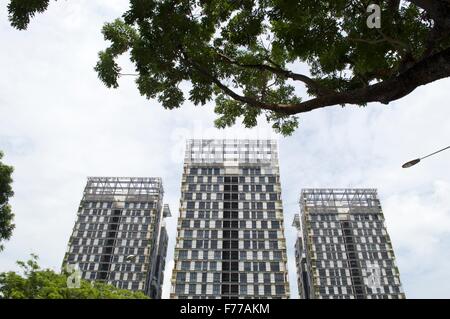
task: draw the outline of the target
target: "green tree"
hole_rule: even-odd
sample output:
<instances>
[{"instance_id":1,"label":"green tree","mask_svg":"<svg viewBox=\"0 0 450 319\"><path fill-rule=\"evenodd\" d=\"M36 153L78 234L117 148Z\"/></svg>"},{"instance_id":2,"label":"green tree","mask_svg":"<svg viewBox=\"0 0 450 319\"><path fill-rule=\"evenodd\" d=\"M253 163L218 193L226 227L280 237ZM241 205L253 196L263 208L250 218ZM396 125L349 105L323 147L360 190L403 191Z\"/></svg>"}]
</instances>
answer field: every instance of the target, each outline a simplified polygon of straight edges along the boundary
<instances>
[{"instance_id":1,"label":"green tree","mask_svg":"<svg viewBox=\"0 0 450 319\"><path fill-rule=\"evenodd\" d=\"M3 154L0 150L0 253L4 248L2 241L10 239L12 232L15 227L13 223L14 215L11 210L11 206L9 204L9 198L13 196L12 185L12 179L13 167L6 165L2 163Z\"/></svg>"},{"instance_id":2,"label":"green tree","mask_svg":"<svg viewBox=\"0 0 450 319\"><path fill-rule=\"evenodd\" d=\"M239 117L247 127L256 126L258 115L263 115L280 133L289 134L298 126L297 114L329 106L352 104L363 106L370 102L390 103L407 95L418 87L450 76L450 0L299 0L295 1L283 0L130 0L130 7L121 18L103 26L103 35L111 44L99 54L99 61L95 68L101 80L109 87L117 87L122 68L116 63L118 56L130 51L137 77L136 82L141 94L149 98L157 98L166 109L180 108L187 96L194 104L203 104L215 98L217 118L215 124L219 127L232 126ZM8 6L10 22L18 29L25 29L34 14L46 10L50 0L11 0ZM370 15L366 10L371 2L381 7L381 28L368 28L367 21ZM298 92L297 83L304 85L309 98L303 102ZM292 71L293 64L307 66L310 72L297 73ZM185 92L179 87L182 82L190 83L190 92Z\"/></svg>"},{"instance_id":3,"label":"green tree","mask_svg":"<svg viewBox=\"0 0 450 319\"><path fill-rule=\"evenodd\" d=\"M13 272L8 272L0 273L0 298L9 299L148 299L148 297L141 292L136 292L119 289L113 286L98 282L91 282L84 280L80 280L80 288L68 288L68 281L70 274L66 273L59 274L50 269L40 269L37 261L38 257L32 254L31 257L27 262L19 261L17 263L21 269L23 275Z\"/></svg>"}]
</instances>

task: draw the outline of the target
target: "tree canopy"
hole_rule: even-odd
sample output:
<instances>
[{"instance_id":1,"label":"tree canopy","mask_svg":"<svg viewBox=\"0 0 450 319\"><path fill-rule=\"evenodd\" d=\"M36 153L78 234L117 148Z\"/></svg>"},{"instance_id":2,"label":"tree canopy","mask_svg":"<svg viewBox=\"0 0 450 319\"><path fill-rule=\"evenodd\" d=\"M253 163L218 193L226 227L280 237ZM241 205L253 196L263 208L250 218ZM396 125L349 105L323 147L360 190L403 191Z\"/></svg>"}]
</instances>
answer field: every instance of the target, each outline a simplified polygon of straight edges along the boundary
<instances>
[{"instance_id":1,"label":"tree canopy","mask_svg":"<svg viewBox=\"0 0 450 319\"><path fill-rule=\"evenodd\" d=\"M0 273L0 298L7 299L148 299L148 297L141 292L136 292L119 289L113 286L98 282L91 282L81 279L79 288L69 288L67 282L69 274L59 274L50 269L41 269L37 262L37 256L33 255L27 262L19 261L17 262L23 273L23 275L13 272L8 272Z\"/></svg>"},{"instance_id":2,"label":"tree canopy","mask_svg":"<svg viewBox=\"0 0 450 319\"><path fill-rule=\"evenodd\" d=\"M232 126L240 117L247 128L255 126L259 115L264 116L276 130L289 135L298 125L297 114L329 106L352 104L363 106L370 102L390 103L407 95L418 87L450 76L450 0L381 0L375 1L353 0L165 0L130 0L130 6L120 19L105 24L102 31L110 46L101 52L95 69L106 86L116 88L122 71L117 62L119 55L129 52L135 67L137 85L140 93L150 99L157 98L165 109L179 108L187 98L198 106L215 99L216 127ZM18 29L25 29L34 15L47 9L50 0L10 0L8 7L11 24ZM372 3L381 6L381 28L369 28L367 7ZM292 71L299 66L306 71L301 73ZM188 90L181 89L186 82L190 85ZM306 88L306 94L301 94L302 88Z\"/></svg>"},{"instance_id":3,"label":"tree canopy","mask_svg":"<svg viewBox=\"0 0 450 319\"><path fill-rule=\"evenodd\" d=\"M9 198L13 196L12 183L12 179L13 167L6 165L2 163L3 154L0 150L0 253L4 248L2 241L10 239L12 232L15 227L13 223L14 215L11 210L11 207L9 203Z\"/></svg>"}]
</instances>

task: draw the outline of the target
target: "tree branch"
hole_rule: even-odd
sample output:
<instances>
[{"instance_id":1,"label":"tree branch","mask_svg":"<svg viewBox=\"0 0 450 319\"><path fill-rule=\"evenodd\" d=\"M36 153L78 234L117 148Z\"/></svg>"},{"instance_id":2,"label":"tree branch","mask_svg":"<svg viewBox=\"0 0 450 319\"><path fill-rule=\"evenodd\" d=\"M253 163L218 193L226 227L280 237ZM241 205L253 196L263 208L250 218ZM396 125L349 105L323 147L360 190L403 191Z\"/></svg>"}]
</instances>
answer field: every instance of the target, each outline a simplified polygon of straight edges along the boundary
<instances>
[{"instance_id":1,"label":"tree branch","mask_svg":"<svg viewBox=\"0 0 450 319\"><path fill-rule=\"evenodd\" d=\"M410 46L407 44L399 40L395 39L394 39L391 37L382 32L380 29L376 29L377 31L383 38L385 40L389 43L395 48L398 49L398 47L402 47L404 49L408 52L412 51L411 50Z\"/></svg>"},{"instance_id":2,"label":"tree branch","mask_svg":"<svg viewBox=\"0 0 450 319\"><path fill-rule=\"evenodd\" d=\"M382 39L370 40L359 38L347 37L348 40L356 42L360 42L370 44L377 44L382 43L387 41L386 39Z\"/></svg>"},{"instance_id":3,"label":"tree branch","mask_svg":"<svg viewBox=\"0 0 450 319\"><path fill-rule=\"evenodd\" d=\"M388 104L407 95L413 91L418 87L450 76L450 48L417 62L415 65L396 77L384 81L367 87L317 98L295 105L289 105L279 106L284 113L291 114L306 112L316 109L339 104L361 104L373 102L380 102L384 104Z\"/></svg>"},{"instance_id":4,"label":"tree branch","mask_svg":"<svg viewBox=\"0 0 450 319\"><path fill-rule=\"evenodd\" d=\"M217 51L215 51L217 55L227 62L234 65L245 68L252 68L257 69L263 71L268 71L281 76L305 83L307 86L318 94L318 96L329 94L335 92L331 90L322 86L314 80L307 76L300 74L295 73L281 68L279 66L275 67L265 64L243 64L236 61L222 53ZM267 60L271 63L277 65L271 61Z\"/></svg>"},{"instance_id":5,"label":"tree branch","mask_svg":"<svg viewBox=\"0 0 450 319\"><path fill-rule=\"evenodd\" d=\"M189 60L190 64L199 72L205 76L219 87L226 94L236 100L258 108L269 110L289 115L307 112L328 106L348 104L363 104L373 102L380 102L384 104L388 104L407 95L413 91L418 87L450 76L450 48L428 57L418 62L413 66L397 76L379 83L345 92L334 93L319 97L297 104L282 104L264 103L253 98L240 95L229 88L200 65L194 61Z\"/></svg>"},{"instance_id":6,"label":"tree branch","mask_svg":"<svg viewBox=\"0 0 450 319\"><path fill-rule=\"evenodd\" d=\"M189 58L185 52L183 52L184 58L189 64L201 74L207 78L216 85L226 94L237 101L244 103L264 109L269 109L271 108L270 104L265 103L257 100L257 99L250 97L240 95L231 89L221 82L218 78L213 75L197 62Z\"/></svg>"}]
</instances>

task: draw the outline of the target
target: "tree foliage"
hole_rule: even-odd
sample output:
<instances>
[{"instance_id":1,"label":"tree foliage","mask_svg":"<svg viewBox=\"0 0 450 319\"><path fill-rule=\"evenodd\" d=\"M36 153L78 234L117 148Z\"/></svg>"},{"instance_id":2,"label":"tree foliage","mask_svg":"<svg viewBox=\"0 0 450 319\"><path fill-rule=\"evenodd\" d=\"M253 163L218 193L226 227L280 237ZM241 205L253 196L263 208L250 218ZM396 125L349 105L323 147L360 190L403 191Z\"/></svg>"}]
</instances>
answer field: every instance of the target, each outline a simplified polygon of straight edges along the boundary
<instances>
[{"instance_id":1,"label":"tree foliage","mask_svg":"<svg viewBox=\"0 0 450 319\"><path fill-rule=\"evenodd\" d=\"M80 288L68 288L67 281L69 274L58 274L49 269L40 269L38 264L36 255L32 255L30 259L26 262L20 261L17 262L23 273L23 275L13 272L8 272L0 273L0 298L7 299L148 299L148 297L141 292L136 292L119 289L113 286L97 282L90 282L82 279L80 283Z\"/></svg>"},{"instance_id":2,"label":"tree foliage","mask_svg":"<svg viewBox=\"0 0 450 319\"><path fill-rule=\"evenodd\" d=\"M109 87L117 88L121 70L116 60L121 55L129 51L137 76L136 82L141 94L149 98L156 98L167 109L179 108L187 98L194 103L202 105L214 99L218 116L216 126L223 127L232 125L241 117L246 127L257 125L257 117L263 115L280 133L289 134L298 126L297 114L328 106L349 104L364 105L370 102L388 103L404 97L417 87L450 76L450 0L381 0L375 1L353 0L188 0L130 0L130 8L120 18L103 26L104 37L111 44L99 54L99 60L95 68L101 80ZM12 25L20 29L27 28L30 17L48 7L48 0L25 1L11 0L8 8ZM367 8L372 2L381 6L381 28L368 28L367 23ZM309 99L303 102L298 84L304 85ZM309 68L309 72L297 73L292 71L298 64ZM191 84L188 93L181 88L184 83Z\"/></svg>"},{"instance_id":3,"label":"tree foliage","mask_svg":"<svg viewBox=\"0 0 450 319\"><path fill-rule=\"evenodd\" d=\"M9 198L13 196L12 183L12 179L13 167L6 165L2 163L3 154L0 150L0 251L4 250L3 249L2 241L10 239L12 232L15 227L13 223L14 215L11 210L11 206L9 204Z\"/></svg>"},{"instance_id":4,"label":"tree foliage","mask_svg":"<svg viewBox=\"0 0 450 319\"><path fill-rule=\"evenodd\" d=\"M26 29L29 23L31 18L37 13L42 13L47 9L49 4L49 0L29 0L25 1L19 0L12 0L8 5L8 10L10 14L9 18L12 26L16 28L21 30Z\"/></svg>"}]
</instances>

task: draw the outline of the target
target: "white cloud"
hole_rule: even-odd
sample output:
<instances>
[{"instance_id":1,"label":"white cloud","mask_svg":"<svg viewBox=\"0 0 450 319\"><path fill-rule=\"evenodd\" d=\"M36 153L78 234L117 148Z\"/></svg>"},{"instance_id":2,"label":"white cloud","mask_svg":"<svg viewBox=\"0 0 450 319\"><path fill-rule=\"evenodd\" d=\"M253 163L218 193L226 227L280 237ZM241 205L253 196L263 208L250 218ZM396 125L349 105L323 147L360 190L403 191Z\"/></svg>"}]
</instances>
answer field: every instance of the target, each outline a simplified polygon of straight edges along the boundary
<instances>
[{"instance_id":1,"label":"white cloud","mask_svg":"<svg viewBox=\"0 0 450 319\"><path fill-rule=\"evenodd\" d=\"M92 68L96 64L97 52L105 47L100 30L104 22L113 20L126 9L128 1L84 1L52 3L48 12L35 17L26 33L13 30L7 22L6 3L0 6L0 35L3 45L0 55L0 66L4 74L0 79L0 148L6 152L5 161L15 166L14 181L15 196L12 202L17 226L13 236L0 256L0 271L15 269L14 261L26 258L30 252L38 253L44 266L59 269L74 222L76 212L87 176L97 175L126 176L159 176L163 178L166 202L170 204L174 216L168 220L169 246L163 296L168 297L175 240L182 167L184 137L228 137L277 138L266 124L261 124L257 129L249 130L240 127L224 130L213 129L213 106L195 107L189 104L178 110L166 111L155 101L148 101L139 95L132 78L122 78L119 90L109 90L101 84ZM447 289L449 261L449 170L450 151L424 161L418 166L405 170L400 167L402 163L448 145L450 133L448 100L450 96L448 79L418 89L409 96L388 106L372 104L365 108L349 107L335 107L300 115L301 125L292 137L280 139L280 164L285 212L285 226L288 243L289 266L292 298L297 296L293 249L296 231L291 225L293 214L298 211L297 202L301 187L378 187L407 297L450 297ZM132 66L122 58L124 70L132 70Z\"/></svg>"},{"instance_id":2,"label":"white cloud","mask_svg":"<svg viewBox=\"0 0 450 319\"><path fill-rule=\"evenodd\" d=\"M388 213L386 223L390 231L395 250L399 259L399 267L403 275L402 280L406 291L410 292L409 297L416 298L424 297L437 298L450 298L447 288L450 284L450 277L446 271L450 266L450 196L450 182L438 180L432 183L429 192L422 193L414 191L402 194L388 196L385 201L384 210ZM435 287L429 288L434 283Z\"/></svg>"}]
</instances>

